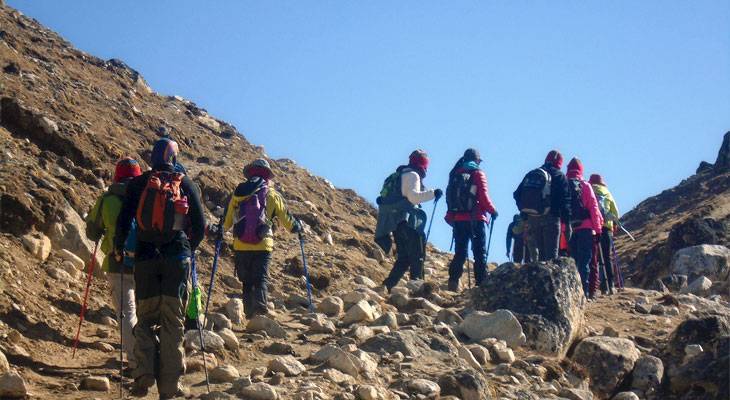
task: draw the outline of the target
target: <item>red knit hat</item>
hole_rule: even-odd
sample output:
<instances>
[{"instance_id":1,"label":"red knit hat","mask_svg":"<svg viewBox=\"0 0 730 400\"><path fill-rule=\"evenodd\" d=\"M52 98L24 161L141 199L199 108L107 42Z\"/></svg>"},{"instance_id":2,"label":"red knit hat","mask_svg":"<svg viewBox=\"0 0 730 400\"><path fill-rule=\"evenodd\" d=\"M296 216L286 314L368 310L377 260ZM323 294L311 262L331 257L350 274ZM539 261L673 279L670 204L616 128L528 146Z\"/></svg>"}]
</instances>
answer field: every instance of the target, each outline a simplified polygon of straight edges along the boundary
<instances>
[{"instance_id":1,"label":"red knit hat","mask_svg":"<svg viewBox=\"0 0 730 400\"><path fill-rule=\"evenodd\" d=\"M264 159L259 158L244 167L243 172L245 177L249 179L255 176L261 177L265 180L269 180L273 177L273 173L270 165L268 161Z\"/></svg>"},{"instance_id":2,"label":"red knit hat","mask_svg":"<svg viewBox=\"0 0 730 400\"><path fill-rule=\"evenodd\" d=\"M551 150L547 155L544 163L548 163L553 165L554 167L559 169L562 168L563 161L563 157L561 153L557 150Z\"/></svg>"},{"instance_id":3,"label":"red knit hat","mask_svg":"<svg viewBox=\"0 0 730 400\"><path fill-rule=\"evenodd\" d=\"M124 157L126 158L121 159L116 163L113 181L117 183L128 178L136 177L141 175L141 169L137 161L129 157Z\"/></svg>"},{"instance_id":4,"label":"red knit hat","mask_svg":"<svg viewBox=\"0 0 730 400\"><path fill-rule=\"evenodd\" d=\"M607 186L601 175L597 174L592 174L589 179L589 183L603 186Z\"/></svg>"},{"instance_id":5,"label":"red knit hat","mask_svg":"<svg viewBox=\"0 0 730 400\"><path fill-rule=\"evenodd\" d=\"M412 152L409 157L409 166L421 169L425 172L427 170L429 163L429 159L427 153L424 151L419 149Z\"/></svg>"},{"instance_id":6,"label":"red knit hat","mask_svg":"<svg viewBox=\"0 0 730 400\"><path fill-rule=\"evenodd\" d=\"M569 171L574 171L572 170L578 171L580 175L583 175L584 168L582 162L577 158L573 158L569 163L567 169Z\"/></svg>"}]
</instances>

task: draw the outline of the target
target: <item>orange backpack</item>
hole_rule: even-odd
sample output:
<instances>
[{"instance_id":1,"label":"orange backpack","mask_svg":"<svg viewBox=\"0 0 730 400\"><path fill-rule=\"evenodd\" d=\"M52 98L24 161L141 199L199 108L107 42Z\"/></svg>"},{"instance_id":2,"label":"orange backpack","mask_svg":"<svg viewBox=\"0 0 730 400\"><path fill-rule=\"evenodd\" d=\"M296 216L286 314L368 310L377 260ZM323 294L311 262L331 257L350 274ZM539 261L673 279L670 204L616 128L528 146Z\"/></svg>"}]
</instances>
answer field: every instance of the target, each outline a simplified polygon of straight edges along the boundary
<instances>
[{"instance_id":1,"label":"orange backpack","mask_svg":"<svg viewBox=\"0 0 730 400\"><path fill-rule=\"evenodd\" d=\"M136 214L136 219L138 226L138 240L150 242L163 243L171 241L175 236L177 232L184 229L184 217L187 213L187 197L183 196L181 185L184 174L171 172L155 171L148 178L146 186L141 195Z\"/></svg>"}]
</instances>

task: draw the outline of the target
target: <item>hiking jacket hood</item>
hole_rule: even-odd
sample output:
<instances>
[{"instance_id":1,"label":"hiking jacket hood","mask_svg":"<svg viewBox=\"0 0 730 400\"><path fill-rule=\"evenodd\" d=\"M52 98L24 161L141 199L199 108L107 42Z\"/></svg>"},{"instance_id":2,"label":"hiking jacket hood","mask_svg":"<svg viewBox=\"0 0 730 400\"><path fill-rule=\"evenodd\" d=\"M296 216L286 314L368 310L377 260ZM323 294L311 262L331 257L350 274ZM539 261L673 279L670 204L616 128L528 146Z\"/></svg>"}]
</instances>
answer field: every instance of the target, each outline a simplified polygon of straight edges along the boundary
<instances>
[{"instance_id":1,"label":"hiking jacket hood","mask_svg":"<svg viewBox=\"0 0 730 400\"><path fill-rule=\"evenodd\" d=\"M266 223L271 226L276 218L282 224L287 231L291 231L294 225L294 219L288 211L283 198L276 190L269 186L268 192L266 198L266 207L264 212ZM243 182L237 188L227 207L223 228L227 231L233 227L240 203L252 195L242 193ZM233 251L273 251L274 245L274 240L273 236L268 236L257 243L247 243L242 241L234 235Z\"/></svg>"},{"instance_id":2,"label":"hiking jacket hood","mask_svg":"<svg viewBox=\"0 0 730 400\"><path fill-rule=\"evenodd\" d=\"M604 210L606 213L603 226L612 231L613 231L614 227L614 221L618 221L620 214L615 201L612 195L607 187L603 185L597 184L593 184L592 187L597 199L601 197L605 199L604 205L605 209Z\"/></svg>"},{"instance_id":3,"label":"hiking jacket hood","mask_svg":"<svg viewBox=\"0 0 730 400\"><path fill-rule=\"evenodd\" d=\"M453 170L451 174L458 174L470 172L472 177L472 185L476 187L476 203L473 210L469 212L455 212L451 211L447 212L445 219L447 223L451 224L452 222L461 221L481 221L489 223L491 217L486 214L492 214L496 211L488 192L488 187L486 175L478 166L474 161L464 162L460 167Z\"/></svg>"},{"instance_id":4,"label":"hiking jacket hood","mask_svg":"<svg viewBox=\"0 0 730 400\"><path fill-rule=\"evenodd\" d=\"M597 200L592 187L588 182L584 180L582 174L577 170L569 170L567 176L568 179L573 180L577 180L580 182L582 199L581 200L583 205L588 211L590 216L582 221L578 227L573 227L573 231L588 229L600 234L604 221L599 208Z\"/></svg>"}]
</instances>

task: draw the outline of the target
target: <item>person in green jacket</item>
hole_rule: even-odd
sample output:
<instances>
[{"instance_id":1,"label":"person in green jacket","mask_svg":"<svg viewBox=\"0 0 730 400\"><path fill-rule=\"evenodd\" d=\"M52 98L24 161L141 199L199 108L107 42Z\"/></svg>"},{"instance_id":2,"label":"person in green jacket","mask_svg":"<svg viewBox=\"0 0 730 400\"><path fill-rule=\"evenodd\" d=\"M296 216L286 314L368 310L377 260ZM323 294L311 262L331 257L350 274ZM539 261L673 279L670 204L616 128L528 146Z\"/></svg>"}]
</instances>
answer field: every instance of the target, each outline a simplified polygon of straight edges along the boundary
<instances>
[{"instance_id":1,"label":"person in green jacket","mask_svg":"<svg viewBox=\"0 0 730 400\"><path fill-rule=\"evenodd\" d=\"M593 173L590 177L589 182L592 186L598 202L600 210L604 218L604 222L600 238L600 245L601 253L599 259L602 263L605 269L605 273L601 277L601 289L602 293L614 294L614 273L613 269L615 264L612 259L613 239L613 235L619 219L619 212L615 201L606 184L601 175Z\"/></svg>"},{"instance_id":2,"label":"person in green jacket","mask_svg":"<svg viewBox=\"0 0 730 400\"><path fill-rule=\"evenodd\" d=\"M111 288L112 303L118 318L120 318L122 333L124 337L123 348L128 360L128 370L136 368L136 361L133 352L135 343L133 333L133 328L137 323L133 271L133 259L136 240L133 229L128 236L125 248L125 256L121 263L114 258L113 250L118 216L121 210L127 182L137 176L141 175L141 169L138 163L132 158L125 158L118 161L116 165L112 185L96 201L86 220L87 224L86 235L90 240L97 241L103 237L100 249L105 256L103 261L102 268L105 272ZM124 304L121 304L123 294Z\"/></svg>"}]
</instances>

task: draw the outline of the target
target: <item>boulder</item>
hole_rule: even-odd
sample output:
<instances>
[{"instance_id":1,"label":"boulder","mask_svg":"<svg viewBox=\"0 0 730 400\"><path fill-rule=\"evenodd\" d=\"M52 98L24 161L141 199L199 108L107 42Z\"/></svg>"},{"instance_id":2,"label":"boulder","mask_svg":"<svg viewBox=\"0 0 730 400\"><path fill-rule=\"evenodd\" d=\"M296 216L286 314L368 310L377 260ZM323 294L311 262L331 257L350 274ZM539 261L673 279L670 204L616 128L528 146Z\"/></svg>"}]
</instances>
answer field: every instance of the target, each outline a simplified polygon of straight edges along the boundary
<instances>
[{"instance_id":1,"label":"boulder","mask_svg":"<svg viewBox=\"0 0 730 400\"><path fill-rule=\"evenodd\" d=\"M241 377L239 371L234 367L230 365L224 365L213 368L209 373L209 377L211 382L220 383L230 383Z\"/></svg>"},{"instance_id":2,"label":"boulder","mask_svg":"<svg viewBox=\"0 0 730 400\"><path fill-rule=\"evenodd\" d=\"M279 396L277 392L273 387L266 383L262 382L258 382L247 386L243 386L237 391L239 395L243 398L253 400L278 400Z\"/></svg>"},{"instance_id":3,"label":"boulder","mask_svg":"<svg viewBox=\"0 0 730 400\"><path fill-rule=\"evenodd\" d=\"M639 358L640 354L633 342L627 339L602 336L593 336L585 339L578 344L572 357L574 361L585 367L591 380L593 391L607 398L617 388L633 369L636 362Z\"/></svg>"},{"instance_id":4,"label":"boulder","mask_svg":"<svg viewBox=\"0 0 730 400\"><path fill-rule=\"evenodd\" d=\"M208 330L203 330L202 332L204 348L206 352L219 352L223 350L225 346L225 341L217 334ZM198 330L190 330L186 332L184 339L185 348L188 350L200 350L200 334Z\"/></svg>"},{"instance_id":5,"label":"boulder","mask_svg":"<svg viewBox=\"0 0 730 400\"><path fill-rule=\"evenodd\" d=\"M323 299L317 306L317 311L331 317L337 316L343 312L344 308L344 303L342 299L338 297L334 296L330 296Z\"/></svg>"},{"instance_id":6,"label":"boulder","mask_svg":"<svg viewBox=\"0 0 730 400\"><path fill-rule=\"evenodd\" d=\"M263 331L267 333L270 337L279 338L286 338L287 336L286 330L276 321L268 317L262 315L258 315L249 320L246 329L249 332L256 332Z\"/></svg>"},{"instance_id":7,"label":"boulder","mask_svg":"<svg viewBox=\"0 0 730 400\"><path fill-rule=\"evenodd\" d=\"M441 396L455 396L462 400L485 400L494 398L496 392L489 385L485 378L479 373L473 370L454 370L444 375L439 378L438 384L441 389Z\"/></svg>"},{"instance_id":8,"label":"boulder","mask_svg":"<svg viewBox=\"0 0 730 400\"><path fill-rule=\"evenodd\" d=\"M76 269L81 271L85 270L85 261L70 251L66 249L60 249L57 253L59 257L65 261L70 262Z\"/></svg>"},{"instance_id":9,"label":"boulder","mask_svg":"<svg viewBox=\"0 0 730 400\"><path fill-rule=\"evenodd\" d=\"M393 331L398 330L399 326L397 316L394 312L386 312L376 319L371 325L374 326L386 326Z\"/></svg>"},{"instance_id":10,"label":"boulder","mask_svg":"<svg viewBox=\"0 0 730 400\"><path fill-rule=\"evenodd\" d=\"M418 357L423 354L423 350L429 348L423 337L414 331L410 330L402 330L383 334L379 334L365 341L360 347L363 350L378 354L392 354L399 352L406 356Z\"/></svg>"},{"instance_id":11,"label":"boulder","mask_svg":"<svg viewBox=\"0 0 730 400\"><path fill-rule=\"evenodd\" d=\"M494 338L504 340L511 347L518 347L526 344L526 337L522 330L520 323L514 315L509 310L498 310L493 313L488 313L481 311L475 311L466 316L462 323L458 325L457 331L465 335L475 342L487 338Z\"/></svg>"},{"instance_id":12,"label":"boulder","mask_svg":"<svg viewBox=\"0 0 730 400\"><path fill-rule=\"evenodd\" d=\"M381 398L379 394L379 390L375 386L369 385L360 385L356 391L358 400L380 400Z\"/></svg>"},{"instance_id":13,"label":"boulder","mask_svg":"<svg viewBox=\"0 0 730 400\"><path fill-rule=\"evenodd\" d=\"M476 360L471 351L462 345L457 347L457 353L460 358L465 361L468 366L478 371L482 371L481 364Z\"/></svg>"},{"instance_id":14,"label":"boulder","mask_svg":"<svg viewBox=\"0 0 730 400\"><path fill-rule=\"evenodd\" d=\"M424 379L416 379L409 381L406 385L406 387L411 394L422 395L428 398L438 398L440 394L441 390L438 384L432 381Z\"/></svg>"},{"instance_id":15,"label":"boulder","mask_svg":"<svg viewBox=\"0 0 730 400\"><path fill-rule=\"evenodd\" d=\"M690 293L699 296L703 297L709 295L713 284L711 280L704 276L700 276L689 284L688 286L682 289L681 293Z\"/></svg>"},{"instance_id":16,"label":"boulder","mask_svg":"<svg viewBox=\"0 0 730 400\"><path fill-rule=\"evenodd\" d=\"M66 249L79 257L83 260L90 260L94 249L94 243L87 239L85 234L86 224L79 214L68 204L60 210L58 221L62 221L53 224L48 234L54 249ZM98 251L97 256L96 265L101 266L103 259L102 252Z\"/></svg>"},{"instance_id":17,"label":"boulder","mask_svg":"<svg viewBox=\"0 0 730 400\"><path fill-rule=\"evenodd\" d=\"M510 310L520 323L527 340L527 345L534 350L563 357L583 326L585 297L583 293L581 281L573 260L569 258L560 258L557 263L536 263L519 265L507 262L490 273L481 286L472 292L472 304L475 309L491 312L501 309Z\"/></svg>"},{"instance_id":18,"label":"boulder","mask_svg":"<svg viewBox=\"0 0 730 400\"><path fill-rule=\"evenodd\" d=\"M332 334L336 332L336 328L333 322L328 319L324 314L319 314L319 313L314 316L309 326L309 332L316 334L321 333L328 334Z\"/></svg>"},{"instance_id":19,"label":"boulder","mask_svg":"<svg viewBox=\"0 0 730 400\"><path fill-rule=\"evenodd\" d=\"M4 374L0 375L0 398L25 398L28 391L24 380L17 372L9 372Z\"/></svg>"},{"instance_id":20,"label":"boulder","mask_svg":"<svg viewBox=\"0 0 730 400\"><path fill-rule=\"evenodd\" d=\"M367 287L371 289L376 288L378 285L371 279L363 275L357 275L354 279L354 283L360 284Z\"/></svg>"},{"instance_id":21,"label":"boulder","mask_svg":"<svg viewBox=\"0 0 730 400\"><path fill-rule=\"evenodd\" d=\"M717 245L703 244L684 248L676 252L673 257L671 263L671 272L675 274L688 275L689 281L693 281L701 276L705 276L714 281L727 281L730 274L730 249L721 245Z\"/></svg>"},{"instance_id":22,"label":"boulder","mask_svg":"<svg viewBox=\"0 0 730 400\"><path fill-rule=\"evenodd\" d=\"M628 391L630 392L621 392L612 397L612 400L641 400L641 399L636 393L632 392Z\"/></svg>"},{"instance_id":23,"label":"boulder","mask_svg":"<svg viewBox=\"0 0 730 400\"><path fill-rule=\"evenodd\" d=\"M228 317L233 324L239 325L243 323L244 319L244 308L242 300L237 298L232 298L226 303L225 307L225 312Z\"/></svg>"},{"instance_id":24,"label":"boulder","mask_svg":"<svg viewBox=\"0 0 730 400\"><path fill-rule=\"evenodd\" d=\"M1 350L0 353L0 375L10 372L10 366L8 361L5 355Z\"/></svg>"},{"instance_id":25,"label":"boulder","mask_svg":"<svg viewBox=\"0 0 730 400\"><path fill-rule=\"evenodd\" d=\"M52 245L50 239L45 235L41 233L23 235L22 242L27 251L44 263L47 259L51 253Z\"/></svg>"},{"instance_id":26,"label":"boulder","mask_svg":"<svg viewBox=\"0 0 730 400\"><path fill-rule=\"evenodd\" d=\"M110 390L110 382L107 377L97 376L90 376L83 379L80 385L80 389L84 390L97 391L101 391L106 392Z\"/></svg>"},{"instance_id":27,"label":"boulder","mask_svg":"<svg viewBox=\"0 0 730 400\"><path fill-rule=\"evenodd\" d=\"M329 344L322 347L316 352L310 356L310 360L315 363L322 363L326 361L340 350L339 348L333 345Z\"/></svg>"},{"instance_id":28,"label":"boulder","mask_svg":"<svg viewBox=\"0 0 730 400\"><path fill-rule=\"evenodd\" d=\"M480 365L485 365L491 361L491 356L489 350L482 346L477 344L471 344L473 345L466 346Z\"/></svg>"},{"instance_id":29,"label":"boulder","mask_svg":"<svg viewBox=\"0 0 730 400\"><path fill-rule=\"evenodd\" d=\"M371 322L375 319L374 315L374 311L372 307L366 300L361 300L348 309L342 321L346 325L359 322Z\"/></svg>"},{"instance_id":30,"label":"boulder","mask_svg":"<svg viewBox=\"0 0 730 400\"><path fill-rule=\"evenodd\" d=\"M218 331L217 334L223 339L224 343L224 347L229 350L234 351L238 349L240 344L238 339L234 332L227 328L225 328Z\"/></svg>"},{"instance_id":31,"label":"boulder","mask_svg":"<svg viewBox=\"0 0 730 400\"><path fill-rule=\"evenodd\" d=\"M300 362L290 355L273 358L268 364L268 369L275 373L279 372L283 373L287 376L297 376L301 374L306 371L306 367Z\"/></svg>"},{"instance_id":32,"label":"boulder","mask_svg":"<svg viewBox=\"0 0 730 400\"><path fill-rule=\"evenodd\" d=\"M206 329L217 331L223 329L232 329L232 322L225 314L213 312L208 314L208 320L206 323Z\"/></svg>"},{"instance_id":33,"label":"boulder","mask_svg":"<svg viewBox=\"0 0 730 400\"><path fill-rule=\"evenodd\" d=\"M632 373L632 388L644 391L651 389L658 390L663 378L664 372L664 366L662 360L656 357L649 355L644 355L637 360Z\"/></svg>"}]
</instances>

